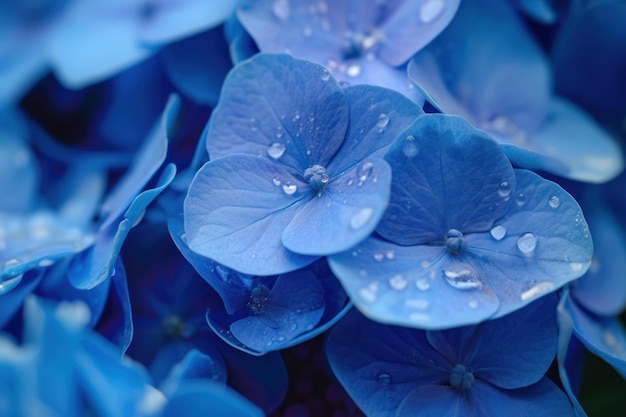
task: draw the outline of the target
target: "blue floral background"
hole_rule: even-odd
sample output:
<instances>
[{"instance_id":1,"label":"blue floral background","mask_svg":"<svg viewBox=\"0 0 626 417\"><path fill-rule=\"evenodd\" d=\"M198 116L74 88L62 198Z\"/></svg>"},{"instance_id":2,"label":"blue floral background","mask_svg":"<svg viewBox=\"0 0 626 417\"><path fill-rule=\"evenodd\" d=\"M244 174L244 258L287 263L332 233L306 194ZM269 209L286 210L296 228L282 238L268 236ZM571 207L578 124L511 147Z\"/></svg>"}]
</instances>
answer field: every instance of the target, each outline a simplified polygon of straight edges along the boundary
<instances>
[{"instance_id":1,"label":"blue floral background","mask_svg":"<svg viewBox=\"0 0 626 417\"><path fill-rule=\"evenodd\" d=\"M621 0L28 0L0 2L0 416L50 417L265 416L271 417L438 416L617 416L626 408L626 175L623 171L626 128L626 3Z\"/></svg>"}]
</instances>

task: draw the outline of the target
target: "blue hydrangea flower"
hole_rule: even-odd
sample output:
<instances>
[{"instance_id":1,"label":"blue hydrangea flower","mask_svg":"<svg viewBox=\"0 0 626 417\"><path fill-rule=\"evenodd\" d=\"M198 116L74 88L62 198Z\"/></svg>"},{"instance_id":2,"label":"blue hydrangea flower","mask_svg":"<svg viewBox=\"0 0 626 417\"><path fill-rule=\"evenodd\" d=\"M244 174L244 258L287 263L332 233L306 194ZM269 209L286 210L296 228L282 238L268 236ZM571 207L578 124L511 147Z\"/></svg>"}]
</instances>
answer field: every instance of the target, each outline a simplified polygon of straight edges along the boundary
<instances>
[{"instance_id":1,"label":"blue hydrangea flower","mask_svg":"<svg viewBox=\"0 0 626 417\"><path fill-rule=\"evenodd\" d=\"M513 163L526 168L544 170L570 179L597 183L607 181L619 174L623 167L622 152L612 137L598 126L590 116L568 101L555 95L552 90L552 76L549 62L510 4L499 0L475 0L462 3L456 16L446 30L422 51L418 52L409 64L409 76L428 97L430 102L444 112L463 116L477 127L487 131L502 144L504 150Z\"/></svg>"},{"instance_id":2,"label":"blue hydrangea flower","mask_svg":"<svg viewBox=\"0 0 626 417\"><path fill-rule=\"evenodd\" d=\"M292 2L288 0L260 0L243 5L236 15L262 52L289 53L299 58L306 59L326 66L338 80L356 84L371 84L391 88L414 97L419 97L410 88L404 65L419 50L425 46L443 30L453 17L461 1L425 0L411 1L397 0L354 5L345 0L327 2L314 0Z\"/></svg>"},{"instance_id":3,"label":"blue hydrangea flower","mask_svg":"<svg viewBox=\"0 0 626 417\"><path fill-rule=\"evenodd\" d=\"M165 0L95 0L87 2L77 0L67 10L64 24L55 31L52 38L49 52L54 71L66 86L77 88L102 80L148 57L170 42L204 31L221 23L233 12L237 2L233 0L210 2L194 0L173 1Z\"/></svg>"},{"instance_id":4,"label":"blue hydrangea flower","mask_svg":"<svg viewBox=\"0 0 626 417\"><path fill-rule=\"evenodd\" d=\"M559 186L527 170L514 169L495 141L459 117L439 114L423 115L393 143L385 157L392 168L392 191L389 205L373 236L346 252L328 256L331 267L348 292L351 299L364 314L377 321L429 329L443 328L476 323L486 319L505 315L581 276L591 264L592 243L584 217L577 202Z\"/></svg>"},{"instance_id":5,"label":"blue hydrangea flower","mask_svg":"<svg viewBox=\"0 0 626 417\"><path fill-rule=\"evenodd\" d=\"M325 67L285 55L260 54L236 67L227 77L220 101L209 122L206 144L211 160L200 169L191 184L184 205L184 224L187 245L195 252L241 272L254 275L273 275L294 270L311 263L320 256L347 249L366 237L373 231L388 202L390 175L388 164L380 158L388 145L422 110L401 94L373 86L340 87Z\"/></svg>"},{"instance_id":6,"label":"blue hydrangea flower","mask_svg":"<svg viewBox=\"0 0 626 417\"><path fill-rule=\"evenodd\" d=\"M574 416L572 407L564 392L544 376L556 354L557 330L555 315L556 297L552 295L535 302L509 316L476 325L440 331L427 331L384 325L370 321L356 311L348 315L330 333L326 349L331 368L351 396L368 416L497 416L503 414L521 416Z\"/></svg>"}]
</instances>

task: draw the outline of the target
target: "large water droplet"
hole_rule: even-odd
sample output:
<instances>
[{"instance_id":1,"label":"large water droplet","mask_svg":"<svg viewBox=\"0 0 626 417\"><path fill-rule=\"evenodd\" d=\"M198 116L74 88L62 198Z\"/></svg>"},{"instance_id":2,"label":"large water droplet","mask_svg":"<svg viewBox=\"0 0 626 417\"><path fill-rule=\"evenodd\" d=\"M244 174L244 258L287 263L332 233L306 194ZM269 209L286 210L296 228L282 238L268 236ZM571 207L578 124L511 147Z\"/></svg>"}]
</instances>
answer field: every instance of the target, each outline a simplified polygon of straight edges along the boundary
<instances>
[{"instance_id":1,"label":"large water droplet","mask_svg":"<svg viewBox=\"0 0 626 417\"><path fill-rule=\"evenodd\" d=\"M420 11L420 19L422 23L427 24L431 23L441 15L445 7L445 4L443 0L426 0L422 5Z\"/></svg>"},{"instance_id":2,"label":"large water droplet","mask_svg":"<svg viewBox=\"0 0 626 417\"><path fill-rule=\"evenodd\" d=\"M357 177L358 181L357 185L361 186L368 178L373 169L374 165L373 163L368 161L358 166L356 172Z\"/></svg>"},{"instance_id":3,"label":"large water droplet","mask_svg":"<svg viewBox=\"0 0 626 417\"><path fill-rule=\"evenodd\" d=\"M272 11L274 16L283 21L287 20L290 16L290 6L288 0L277 0L273 2Z\"/></svg>"},{"instance_id":4,"label":"large water droplet","mask_svg":"<svg viewBox=\"0 0 626 417\"><path fill-rule=\"evenodd\" d=\"M506 235L507 231L505 227L500 225L498 225L493 227L490 231L491 236L496 240L499 241L503 239Z\"/></svg>"},{"instance_id":5,"label":"large water droplet","mask_svg":"<svg viewBox=\"0 0 626 417\"><path fill-rule=\"evenodd\" d=\"M350 222L350 226L354 229L358 229L362 227L371 219L374 212L373 208L363 208L356 212L351 218Z\"/></svg>"},{"instance_id":6,"label":"large water droplet","mask_svg":"<svg viewBox=\"0 0 626 417\"><path fill-rule=\"evenodd\" d=\"M320 78L324 81L328 81L330 77L330 71L329 73L328 69L324 68L322 71Z\"/></svg>"},{"instance_id":7,"label":"large water droplet","mask_svg":"<svg viewBox=\"0 0 626 417\"><path fill-rule=\"evenodd\" d=\"M290 195L294 194L297 190L297 185L290 181L285 181L282 185L282 189L285 194Z\"/></svg>"},{"instance_id":8,"label":"large water droplet","mask_svg":"<svg viewBox=\"0 0 626 417\"><path fill-rule=\"evenodd\" d=\"M482 287L482 281L478 272L470 265L462 263L454 263L447 267L443 272L447 282L455 288L460 289L476 289Z\"/></svg>"},{"instance_id":9,"label":"large water droplet","mask_svg":"<svg viewBox=\"0 0 626 417\"><path fill-rule=\"evenodd\" d=\"M537 243L537 238L534 234L530 233L524 233L518 238L517 245L518 249L523 253L527 255L532 254L536 247Z\"/></svg>"},{"instance_id":10,"label":"large water droplet","mask_svg":"<svg viewBox=\"0 0 626 417\"><path fill-rule=\"evenodd\" d=\"M385 114L381 113L376 124L376 125L378 128L379 132L383 132L386 127L388 126L389 122L389 117Z\"/></svg>"},{"instance_id":11,"label":"large water droplet","mask_svg":"<svg viewBox=\"0 0 626 417\"><path fill-rule=\"evenodd\" d=\"M498 190L499 194L503 197L506 197L510 195L511 191L511 186L508 182L504 181L499 185Z\"/></svg>"},{"instance_id":12,"label":"large water droplet","mask_svg":"<svg viewBox=\"0 0 626 417\"><path fill-rule=\"evenodd\" d=\"M555 195L549 199L549 206L553 208L558 208L560 204L560 198Z\"/></svg>"},{"instance_id":13,"label":"large water droplet","mask_svg":"<svg viewBox=\"0 0 626 417\"><path fill-rule=\"evenodd\" d=\"M285 153L286 149L285 145L281 144L282 143L275 142L267 149L267 153L270 157L274 159L278 159L283 156L284 152Z\"/></svg>"},{"instance_id":14,"label":"large water droplet","mask_svg":"<svg viewBox=\"0 0 626 417\"><path fill-rule=\"evenodd\" d=\"M406 279L400 274L399 274L392 276L389 280L389 285L390 285L392 289L400 291L405 289L407 287L408 283Z\"/></svg>"},{"instance_id":15,"label":"large water droplet","mask_svg":"<svg viewBox=\"0 0 626 417\"><path fill-rule=\"evenodd\" d=\"M377 375L377 382L382 385L384 386L388 386L392 381L392 378L390 374L385 372L382 372Z\"/></svg>"},{"instance_id":16,"label":"large water droplet","mask_svg":"<svg viewBox=\"0 0 626 417\"><path fill-rule=\"evenodd\" d=\"M527 290L520 295L520 299L523 301L527 301L533 299L550 291L554 288L554 283L550 282L542 282L533 286Z\"/></svg>"}]
</instances>

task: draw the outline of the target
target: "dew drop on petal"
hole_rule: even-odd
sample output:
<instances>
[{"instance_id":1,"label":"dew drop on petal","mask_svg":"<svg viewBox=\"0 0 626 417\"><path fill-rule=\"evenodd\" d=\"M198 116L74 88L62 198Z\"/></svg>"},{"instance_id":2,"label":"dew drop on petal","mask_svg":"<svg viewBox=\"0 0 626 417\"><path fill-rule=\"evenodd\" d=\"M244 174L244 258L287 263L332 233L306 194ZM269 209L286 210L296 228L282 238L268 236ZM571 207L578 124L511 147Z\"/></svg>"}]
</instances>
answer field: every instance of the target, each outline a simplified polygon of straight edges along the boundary
<instances>
[{"instance_id":1,"label":"dew drop on petal","mask_svg":"<svg viewBox=\"0 0 626 417\"><path fill-rule=\"evenodd\" d=\"M430 288L430 284L426 278L423 278L416 281L416 286L418 290L422 291L426 291Z\"/></svg>"},{"instance_id":2,"label":"dew drop on petal","mask_svg":"<svg viewBox=\"0 0 626 417\"><path fill-rule=\"evenodd\" d=\"M456 263L448 266L443 272L448 283L455 288L460 289L476 289L482 287L482 281L478 272L474 268L469 265L461 263Z\"/></svg>"},{"instance_id":3,"label":"dew drop on petal","mask_svg":"<svg viewBox=\"0 0 626 417\"><path fill-rule=\"evenodd\" d=\"M499 194L503 197L506 197L510 195L511 191L511 186L508 182L504 181L499 185L498 190Z\"/></svg>"},{"instance_id":4,"label":"dew drop on petal","mask_svg":"<svg viewBox=\"0 0 626 417\"><path fill-rule=\"evenodd\" d=\"M507 231L506 228L500 225L498 225L493 227L490 231L491 236L496 240L499 241L503 239L506 235Z\"/></svg>"},{"instance_id":5,"label":"dew drop on petal","mask_svg":"<svg viewBox=\"0 0 626 417\"><path fill-rule=\"evenodd\" d=\"M387 386L392 382L392 378L390 374L385 372L381 372L376 376L377 381L380 385Z\"/></svg>"},{"instance_id":6,"label":"dew drop on petal","mask_svg":"<svg viewBox=\"0 0 626 417\"><path fill-rule=\"evenodd\" d=\"M275 0L272 7L272 11L275 17L283 21L287 20L290 16L290 6L288 0Z\"/></svg>"},{"instance_id":7,"label":"dew drop on petal","mask_svg":"<svg viewBox=\"0 0 626 417\"><path fill-rule=\"evenodd\" d=\"M361 71L361 66L357 64L354 64L347 67L346 74L351 77L356 77L360 75Z\"/></svg>"},{"instance_id":8,"label":"dew drop on petal","mask_svg":"<svg viewBox=\"0 0 626 417\"><path fill-rule=\"evenodd\" d=\"M357 177L358 181L358 185L361 186L368 178L374 166L374 164L373 163L368 161L358 166L356 172Z\"/></svg>"},{"instance_id":9,"label":"dew drop on petal","mask_svg":"<svg viewBox=\"0 0 626 417\"><path fill-rule=\"evenodd\" d=\"M379 132L383 132L386 127L388 126L389 122L389 118L386 114L382 113L381 113L378 118L376 125L378 128Z\"/></svg>"},{"instance_id":10,"label":"dew drop on petal","mask_svg":"<svg viewBox=\"0 0 626 417\"><path fill-rule=\"evenodd\" d=\"M328 81L330 78L330 71L329 73L328 69L324 68L322 71L320 78L324 81Z\"/></svg>"},{"instance_id":11,"label":"dew drop on petal","mask_svg":"<svg viewBox=\"0 0 626 417\"><path fill-rule=\"evenodd\" d=\"M297 190L297 185L293 183L290 181L285 181L282 185L282 189L285 194L290 195L294 194Z\"/></svg>"},{"instance_id":12,"label":"dew drop on petal","mask_svg":"<svg viewBox=\"0 0 626 417\"><path fill-rule=\"evenodd\" d=\"M549 199L549 206L552 208L558 208L560 204L560 199L555 195Z\"/></svg>"},{"instance_id":13,"label":"dew drop on petal","mask_svg":"<svg viewBox=\"0 0 626 417\"><path fill-rule=\"evenodd\" d=\"M468 307L472 309L475 309L479 307L479 302L476 300L470 300L468 303Z\"/></svg>"},{"instance_id":14,"label":"dew drop on petal","mask_svg":"<svg viewBox=\"0 0 626 417\"><path fill-rule=\"evenodd\" d=\"M350 221L350 226L354 229L358 229L362 227L371 219L374 212L373 208L363 208L356 212L352 217Z\"/></svg>"},{"instance_id":15,"label":"dew drop on petal","mask_svg":"<svg viewBox=\"0 0 626 417\"><path fill-rule=\"evenodd\" d=\"M527 301L533 299L542 295L550 291L554 288L554 283L550 282L543 282L535 285L525 291L519 296L522 301Z\"/></svg>"},{"instance_id":16,"label":"dew drop on petal","mask_svg":"<svg viewBox=\"0 0 626 417\"><path fill-rule=\"evenodd\" d=\"M519 193L517 196L516 201L517 205L521 207L521 206L525 205L526 201L526 195L523 193Z\"/></svg>"},{"instance_id":17,"label":"dew drop on petal","mask_svg":"<svg viewBox=\"0 0 626 417\"><path fill-rule=\"evenodd\" d=\"M388 250L385 255L388 260L393 260L395 257L395 252L392 250Z\"/></svg>"},{"instance_id":18,"label":"dew drop on petal","mask_svg":"<svg viewBox=\"0 0 626 417\"><path fill-rule=\"evenodd\" d=\"M384 254L382 253L375 253L374 255L373 253L373 257L376 261L380 262L383 261L384 257Z\"/></svg>"},{"instance_id":19,"label":"dew drop on petal","mask_svg":"<svg viewBox=\"0 0 626 417\"><path fill-rule=\"evenodd\" d=\"M400 291L405 289L407 287L408 283L406 279L400 274L399 274L392 276L389 280L389 285L390 285L392 289Z\"/></svg>"},{"instance_id":20,"label":"dew drop on petal","mask_svg":"<svg viewBox=\"0 0 626 417\"><path fill-rule=\"evenodd\" d=\"M279 186L281 185L281 181L278 177L274 177L272 180L272 182L275 186Z\"/></svg>"},{"instance_id":21,"label":"dew drop on petal","mask_svg":"<svg viewBox=\"0 0 626 417\"><path fill-rule=\"evenodd\" d=\"M360 289L358 293L365 301L369 303L373 303L376 302L377 298L378 290L378 286L377 282L373 282L367 286Z\"/></svg>"},{"instance_id":22,"label":"dew drop on petal","mask_svg":"<svg viewBox=\"0 0 626 417\"><path fill-rule=\"evenodd\" d=\"M285 153L286 149L285 145L281 144L282 143L275 142L267 149L267 153L270 157L274 159L278 159L283 156L284 152Z\"/></svg>"},{"instance_id":23,"label":"dew drop on petal","mask_svg":"<svg viewBox=\"0 0 626 417\"><path fill-rule=\"evenodd\" d=\"M282 127L283 126L277 126L276 129L276 133L275 135L277 139L281 139L283 137L284 131Z\"/></svg>"},{"instance_id":24,"label":"dew drop on petal","mask_svg":"<svg viewBox=\"0 0 626 417\"><path fill-rule=\"evenodd\" d=\"M408 157L412 157L416 155L418 152L418 148L415 142L415 138L413 135L410 135L406 136L405 140L402 146L402 150L404 154Z\"/></svg>"},{"instance_id":25,"label":"dew drop on petal","mask_svg":"<svg viewBox=\"0 0 626 417\"><path fill-rule=\"evenodd\" d=\"M420 11L420 19L422 23L427 24L431 23L441 15L445 7L445 4L443 0L426 0L422 5Z\"/></svg>"},{"instance_id":26,"label":"dew drop on petal","mask_svg":"<svg viewBox=\"0 0 626 417\"><path fill-rule=\"evenodd\" d=\"M530 233L524 233L518 238L517 242L517 246L519 250L523 253L527 255L532 254L536 247L537 243L537 238L534 234Z\"/></svg>"}]
</instances>

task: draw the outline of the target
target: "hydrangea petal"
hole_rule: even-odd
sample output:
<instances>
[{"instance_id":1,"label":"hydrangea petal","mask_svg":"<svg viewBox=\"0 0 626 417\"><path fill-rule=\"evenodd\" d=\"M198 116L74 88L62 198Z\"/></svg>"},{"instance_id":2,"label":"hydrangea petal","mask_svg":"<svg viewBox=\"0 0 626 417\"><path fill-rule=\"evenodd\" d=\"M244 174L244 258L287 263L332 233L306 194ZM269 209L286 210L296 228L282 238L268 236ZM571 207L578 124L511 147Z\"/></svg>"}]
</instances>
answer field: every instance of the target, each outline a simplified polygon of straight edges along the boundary
<instances>
[{"instance_id":1,"label":"hydrangea petal","mask_svg":"<svg viewBox=\"0 0 626 417\"><path fill-rule=\"evenodd\" d=\"M333 179L308 202L298 209L282 234L282 242L286 248L298 253L312 255L323 255L340 252L348 249L369 236L376 226L388 203L391 179L391 169L383 159L374 159L363 162L352 170L337 178Z\"/></svg>"},{"instance_id":2,"label":"hydrangea petal","mask_svg":"<svg viewBox=\"0 0 626 417\"><path fill-rule=\"evenodd\" d=\"M4 328L6 324L10 321L23 304L24 300L31 294L41 281L43 274L43 270L32 270L17 276L7 281L0 281L0 328Z\"/></svg>"},{"instance_id":3,"label":"hydrangea petal","mask_svg":"<svg viewBox=\"0 0 626 417\"><path fill-rule=\"evenodd\" d=\"M0 115L0 195L12 197L3 199L0 203L0 211L4 212L8 211L29 210L34 203L40 179L40 169L33 153L21 138L25 126L15 126L20 122L14 120L13 114ZM0 248L4 245L0 244Z\"/></svg>"},{"instance_id":4,"label":"hydrangea petal","mask_svg":"<svg viewBox=\"0 0 626 417\"><path fill-rule=\"evenodd\" d=\"M348 124L349 111L343 91L322 66L285 55L260 54L239 65L229 73L224 83L220 102L212 114L207 137L207 149L212 159L228 154L241 153L263 156L291 169L293 173L301 174L308 168L316 164L326 166L343 142Z\"/></svg>"},{"instance_id":5,"label":"hydrangea petal","mask_svg":"<svg viewBox=\"0 0 626 417\"><path fill-rule=\"evenodd\" d=\"M126 352L133 338L134 332L132 312L126 273L121 259L118 258L115 265L115 269L111 279L111 285L109 289L108 296L103 310L95 327L95 330L106 337L112 343L120 348L123 355Z\"/></svg>"},{"instance_id":6,"label":"hydrangea petal","mask_svg":"<svg viewBox=\"0 0 626 417\"><path fill-rule=\"evenodd\" d=\"M461 290L446 282L445 272L450 267L452 272L460 265L446 255L446 250L441 247L427 246L400 246L375 238L370 238L349 251L334 255L328 256L330 266L348 293L352 301L365 315L374 320L391 324L428 329L438 329L471 324L482 321L494 315L500 306L497 296L486 286L469 290ZM470 271L474 271L471 266L463 266Z\"/></svg>"},{"instance_id":7,"label":"hydrangea petal","mask_svg":"<svg viewBox=\"0 0 626 417\"><path fill-rule=\"evenodd\" d=\"M433 331L426 333L429 343L453 362L469 364L475 377L503 389L516 389L534 384L542 378L550 366L556 354L557 338L557 326L556 317L557 297L553 294L537 301L522 309L499 319L486 321L478 325L441 331Z\"/></svg>"},{"instance_id":8,"label":"hydrangea petal","mask_svg":"<svg viewBox=\"0 0 626 417\"><path fill-rule=\"evenodd\" d=\"M459 416L472 415L473 411L469 406L468 402L465 397L454 388L448 386L438 385L426 385L419 386L410 392L402 401L399 406L395 415L397 417L407 417L419 415L428 416L455 417ZM480 384L480 381L474 384L472 389Z\"/></svg>"},{"instance_id":9,"label":"hydrangea petal","mask_svg":"<svg viewBox=\"0 0 626 417\"><path fill-rule=\"evenodd\" d=\"M233 322L230 327L233 336L245 345L259 352L264 352L270 349L275 349L274 345L281 345L286 341L292 339L302 333L315 327L323 315L325 304L323 298L323 288L320 282L310 271L295 271L291 273L279 276L267 297L258 308L263 310L255 312L253 307L252 315Z\"/></svg>"},{"instance_id":10,"label":"hydrangea petal","mask_svg":"<svg viewBox=\"0 0 626 417\"><path fill-rule=\"evenodd\" d=\"M368 320L356 311L351 311L330 332L327 343L326 351L330 366L341 383L358 406L370 415L393 415L404 398L418 385L441 384L449 380L449 370L454 366L434 350L426 348L428 344L425 337L425 333L406 328L384 325ZM424 362L432 365L423 367Z\"/></svg>"},{"instance_id":11,"label":"hydrangea petal","mask_svg":"<svg viewBox=\"0 0 626 417\"><path fill-rule=\"evenodd\" d=\"M391 164L393 172L392 191L389 207L377 228L377 232L384 237L399 244L410 245L442 240L450 229L456 229L463 233L489 230L495 220L503 216L511 204L506 193L510 187L515 187L515 177L511 166L495 141L472 127L460 117L434 114L428 114L419 118L390 149L385 158Z\"/></svg>"},{"instance_id":12,"label":"hydrangea petal","mask_svg":"<svg viewBox=\"0 0 626 417\"><path fill-rule=\"evenodd\" d=\"M292 176L279 165L260 157L243 155L213 159L201 168L191 185L184 203L184 219L187 245L195 252L241 272L254 275L271 275L297 269L314 261L316 257L295 254L284 247L280 240L283 230L291 220L295 211L313 195L309 185Z\"/></svg>"}]
</instances>

